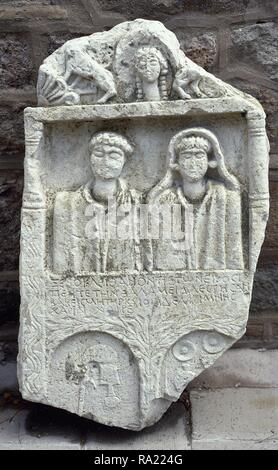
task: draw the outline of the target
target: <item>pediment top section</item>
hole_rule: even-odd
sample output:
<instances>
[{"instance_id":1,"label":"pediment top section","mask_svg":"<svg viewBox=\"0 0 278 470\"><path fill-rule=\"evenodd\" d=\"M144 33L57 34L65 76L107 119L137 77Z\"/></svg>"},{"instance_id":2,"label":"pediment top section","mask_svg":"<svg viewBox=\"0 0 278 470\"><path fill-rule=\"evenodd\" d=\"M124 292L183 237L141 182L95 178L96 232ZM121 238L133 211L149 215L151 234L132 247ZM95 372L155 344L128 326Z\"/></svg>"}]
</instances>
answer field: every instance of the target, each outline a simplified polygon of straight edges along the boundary
<instances>
[{"instance_id":1,"label":"pediment top section","mask_svg":"<svg viewBox=\"0 0 278 470\"><path fill-rule=\"evenodd\" d=\"M97 33L68 41L47 58L44 61L39 70L37 90L39 106L53 107L62 106L98 105L117 103L155 102L157 103L182 100L184 102L222 99L237 97L252 102L253 106L261 107L255 99L239 91L207 72L185 56L174 33L170 31L160 22L141 19L118 24L109 31Z\"/></svg>"}]
</instances>

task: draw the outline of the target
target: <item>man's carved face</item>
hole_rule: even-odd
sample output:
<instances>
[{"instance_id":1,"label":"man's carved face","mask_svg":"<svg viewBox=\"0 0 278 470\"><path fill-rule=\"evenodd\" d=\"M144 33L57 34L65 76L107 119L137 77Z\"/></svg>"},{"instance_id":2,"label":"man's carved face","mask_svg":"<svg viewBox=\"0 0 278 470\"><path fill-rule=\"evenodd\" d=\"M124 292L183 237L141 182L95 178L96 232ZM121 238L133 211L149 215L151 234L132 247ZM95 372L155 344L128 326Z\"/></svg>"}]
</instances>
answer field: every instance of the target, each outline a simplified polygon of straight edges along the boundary
<instances>
[{"instance_id":1,"label":"man's carved face","mask_svg":"<svg viewBox=\"0 0 278 470\"><path fill-rule=\"evenodd\" d=\"M180 150L179 155L179 161L178 159L179 164L180 172L183 178L191 182L196 182L202 179L205 175L208 169L208 157L206 152L202 149L197 147L193 148L185 148Z\"/></svg>"},{"instance_id":2,"label":"man's carved face","mask_svg":"<svg viewBox=\"0 0 278 470\"><path fill-rule=\"evenodd\" d=\"M111 179L118 178L122 171L125 161L125 155L123 150L118 147L114 145L106 144L101 144L95 146L92 151L90 159L94 175L99 177L103 179Z\"/></svg>"}]
</instances>

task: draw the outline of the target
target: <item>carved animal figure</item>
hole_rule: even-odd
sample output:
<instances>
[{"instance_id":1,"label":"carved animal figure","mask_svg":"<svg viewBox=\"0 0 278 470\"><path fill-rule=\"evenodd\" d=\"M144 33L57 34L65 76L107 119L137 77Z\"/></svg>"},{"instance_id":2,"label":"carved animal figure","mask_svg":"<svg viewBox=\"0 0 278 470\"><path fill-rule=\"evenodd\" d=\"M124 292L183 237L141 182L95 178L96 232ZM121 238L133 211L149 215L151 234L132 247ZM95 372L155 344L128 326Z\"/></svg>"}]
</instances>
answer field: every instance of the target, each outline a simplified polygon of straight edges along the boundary
<instances>
[{"instance_id":1,"label":"carved animal figure","mask_svg":"<svg viewBox=\"0 0 278 470\"><path fill-rule=\"evenodd\" d=\"M88 53L72 48L68 48L66 51L66 69L64 77L65 81L68 81L72 74L77 75L71 85L72 90L81 77L87 80L93 80L98 88L104 91L105 93L98 101L99 104L104 103L117 94L113 76L111 72L104 67L91 57ZM85 93L88 93L87 89Z\"/></svg>"},{"instance_id":2,"label":"carved animal figure","mask_svg":"<svg viewBox=\"0 0 278 470\"><path fill-rule=\"evenodd\" d=\"M199 86L201 78L202 78L200 74L197 70L190 70L185 66L177 70L173 83L173 89L178 95L182 99L192 99L191 92L194 98L194 94L198 98L204 98L207 96L200 90Z\"/></svg>"}]
</instances>

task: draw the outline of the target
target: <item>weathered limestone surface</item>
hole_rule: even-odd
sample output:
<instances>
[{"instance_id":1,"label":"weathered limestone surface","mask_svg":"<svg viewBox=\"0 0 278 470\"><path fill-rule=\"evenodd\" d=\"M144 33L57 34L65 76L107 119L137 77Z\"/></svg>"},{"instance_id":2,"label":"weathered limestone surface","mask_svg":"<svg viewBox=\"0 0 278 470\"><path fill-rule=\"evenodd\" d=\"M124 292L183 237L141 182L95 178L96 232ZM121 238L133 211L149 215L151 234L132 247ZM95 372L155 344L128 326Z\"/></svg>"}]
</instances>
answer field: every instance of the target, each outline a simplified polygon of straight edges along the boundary
<instances>
[{"instance_id":1,"label":"weathered limestone surface","mask_svg":"<svg viewBox=\"0 0 278 470\"><path fill-rule=\"evenodd\" d=\"M243 91L256 97L263 106L266 113L267 133L271 144L270 167L270 178L272 189L270 197L272 212L268 226L268 232L272 244L264 243L261 253L259 263L270 283L274 283L271 266L277 263L277 212L275 208L277 197L277 176L278 160L277 143L278 103L277 82L275 70L275 54L263 54L272 65L266 67L257 58L260 43L264 52L275 40L275 27L277 30L277 18L278 4L276 0L230 0L186 1L178 2L174 0L148 0L144 1L128 0L77 2L70 0L27 0L11 1L0 3L1 55L0 126L0 171L10 179L15 167L23 178L24 139L23 134L23 107L37 105L35 84L39 67L44 59L67 40L91 34L96 31L104 31L121 21L131 20L137 17L160 20L177 35L182 49L189 58L208 71ZM5 249L8 259L14 258L13 266L2 261L0 276L0 324L11 315L12 320L18 318L19 310L17 305L12 307L5 300L10 294L7 278L12 275L18 281L19 226L14 239L14 224L4 224L0 234L1 246L5 245ZM269 313L264 308L261 312L256 304L256 291L253 291L253 304L262 324L267 321ZM246 44L246 32L252 30L252 25L257 32L256 36ZM269 292L260 289L264 306L268 304ZM271 344L277 347L278 338L267 329ZM8 193L4 192L0 196L5 201ZM20 219L20 204L15 217ZM253 340L251 336L249 347L253 346ZM252 309L249 322L253 321ZM13 243L5 243L13 237ZM10 212L9 206L3 210ZM12 207L11 216L14 212Z\"/></svg>"},{"instance_id":2,"label":"weathered limestone surface","mask_svg":"<svg viewBox=\"0 0 278 470\"><path fill-rule=\"evenodd\" d=\"M46 59L40 68L38 83L39 108L27 108L25 112L26 135L25 182L23 198L20 271L21 293L21 313L19 371L20 388L24 398L55 406L108 425L138 430L155 423L180 395L186 386L244 334L248 315L253 279L268 217L268 142L265 129L265 114L259 102L207 73L185 56L175 35L157 21L137 20L120 24L107 32L71 40Z\"/></svg>"}]
</instances>

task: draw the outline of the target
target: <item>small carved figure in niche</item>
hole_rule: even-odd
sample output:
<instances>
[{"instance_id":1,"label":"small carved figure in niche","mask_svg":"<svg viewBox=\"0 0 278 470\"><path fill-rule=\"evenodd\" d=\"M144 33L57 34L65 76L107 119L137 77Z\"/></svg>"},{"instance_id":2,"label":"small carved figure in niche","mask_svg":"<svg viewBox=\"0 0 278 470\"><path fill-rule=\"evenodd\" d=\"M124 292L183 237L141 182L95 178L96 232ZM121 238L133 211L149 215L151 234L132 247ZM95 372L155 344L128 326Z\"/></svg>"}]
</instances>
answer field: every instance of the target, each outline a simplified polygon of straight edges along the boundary
<instances>
[{"instance_id":1,"label":"small carved figure in niche","mask_svg":"<svg viewBox=\"0 0 278 470\"><path fill-rule=\"evenodd\" d=\"M120 400L117 395L116 392L117 387L121 384L118 367L117 368L118 357L117 353L109 346L100 344L87 350L84 355L83 362L86 369L85 375L81 383L79 399L79 409L80 415L90 410L90 405L88 402L88 398L93 400L92 392L93 390L101 394L99 387L106 386L107 390L104 400L105 405L109 408L114 408L118 404Z\"/></svg>"},{"instance_id":2,"label":"small carved figure in niche","mask_svg":"<svg viewBox=\"0 0 278 470\"><path fill-rule=\"evenodd\" d=\"M231 269L240 270L244 269L242 242L242 217L240 185L236 178L227 170L219 143L215 135L206 129L194 128L180 132L172 138L168 151L168 169L164 179L151 190L148 197L149 202L161 204L179 204L181 208L181 223L187 241L191 239L190 248L181 239L176 244L174 240L154 240L151 246L152 254L149 258L149 270L180 269L203 269L210 270ZM191 221L187 220L188 214L191 216ZM189 237L186 231L192 231Z\"/></svg>"},{"instance_id":3,"label":"small carved figure in niche","mask_svg":"<svg viewBox=\"0 0 278 470\"><path fill-rule=\"evenodd\" d=\"M147 46L143 46L136 51L135 58L136 82L136 88L137 100L150 101L168 100L167 82L168 63L158 48Z\"/></svg>"},{"instance_id":4,"label":"small carved figure in niche","mask_svg":"<svg viewBox=\"0 0 278 470\"><path fill-rule=\"evenodd\" d=\"M93 175L89 182L74 192L61 192L57 194L54 206L53 235L53 267L55 272L62 273L67 271L80 272L100 272L115 271L142 270L140 242L137 233L136 207L140 200L140 194L135 190L129 189L126 184L120 177L126 160L133 153L133 148L126 138L114 132L99 132L92 137L89 144L90 161ZM117 220L117 232L110 237L109 233L103 231L103 215L113 206L117 213L117 218L120 213L120 220ZM119 226L124 227L126 217L130 218L128 223L135 224L132 228L133 237L119 237Z\"/></svg>"},{"instance_id":5,"label":"small carved figure in niche","mask_svg":"<svg viewBox=\"0 0 278 470\"><path fill-rule=\"evenodd\" d=\"M194 97L201 98L206 98L207 96L200 90L199 85L200 81L202 78L200 73L196 70L192 69L191 70L185 66L179 69L178 69L175 75L172 88L177 93L180 98L185 100L190 99Z\"/></svg>"}]
</instances>

